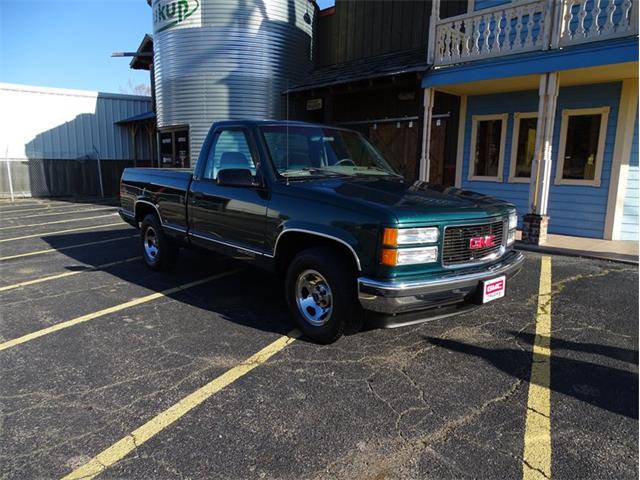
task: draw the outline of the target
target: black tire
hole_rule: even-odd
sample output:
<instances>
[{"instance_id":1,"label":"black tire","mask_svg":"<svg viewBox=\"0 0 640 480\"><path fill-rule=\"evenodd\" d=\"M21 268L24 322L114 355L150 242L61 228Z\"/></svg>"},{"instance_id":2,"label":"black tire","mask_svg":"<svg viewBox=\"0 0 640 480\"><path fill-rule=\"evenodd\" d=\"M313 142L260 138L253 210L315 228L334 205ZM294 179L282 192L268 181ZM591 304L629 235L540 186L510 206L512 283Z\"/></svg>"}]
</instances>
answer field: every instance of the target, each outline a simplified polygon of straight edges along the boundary
<instances>
[{"instance_id":1,"label":"black tire","mask_svg":"<svg viewBox=\"0 0 640 480\"><path fill-rule=\"evenodd\" d=\"M360 311L357 298L356 275L349 259L332 248L326 247L319 247L302 251L294 257L287 270L285 282L285 292L287 304L299 328L308 339L321 344L334 343L343 333L345 328ZM308 320L308 317L322 312L324 308L315 309L328 298L330 298L331 313L319 319ZM317 281L311 283L321 290L314 289L314 293L320 292L320 296L305 295L304 292L310 293L306 286L309 279ZM308 297L311 306L306 308L307 316L302 311L304 306L299 306L299 297L303 303ZM316 299L320 299L320 303L316 303Z\"/></svg>"},{"instance_id":2,"label":"black tire","mask_svg":"<svg viewBox=\"0 0 640 480\"><path fill-rule=\"evenodd\" d=\"M140 231L140 247L143 259L148 268L155 271L163 271L171 269L176 266L179 247L167 237L164 233L158 218L155 214L149 214L142 220Z\"/></svg>"}]
</instances>

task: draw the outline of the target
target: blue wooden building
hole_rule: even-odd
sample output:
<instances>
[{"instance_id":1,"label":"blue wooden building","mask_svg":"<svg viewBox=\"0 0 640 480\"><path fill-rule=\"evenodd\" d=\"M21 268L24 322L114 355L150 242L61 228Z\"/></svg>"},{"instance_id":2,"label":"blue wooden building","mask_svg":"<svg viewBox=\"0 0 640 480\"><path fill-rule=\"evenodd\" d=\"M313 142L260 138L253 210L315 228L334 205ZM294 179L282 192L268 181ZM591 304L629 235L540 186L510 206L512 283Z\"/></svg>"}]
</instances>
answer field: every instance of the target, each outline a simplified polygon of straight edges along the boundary
<instances>
[{"instance_id":1,"label":"blue wooden building","mask_svg":"<svg viewBox=\"0 0 640 480\"><path fill-rule=\"evenodd\" d=\"M459 98L455 186L489 194L514 202L518 209L521 223L525 214L548 222L549 233L608 239L638 239L638 0L468 0L467 13L441 19L441 1L434 0L430 27L429 60L433 66L423 77L425 115L420 177L427 181L430 175L432 113L442 92Z\"/></svg>"}]
</instances>

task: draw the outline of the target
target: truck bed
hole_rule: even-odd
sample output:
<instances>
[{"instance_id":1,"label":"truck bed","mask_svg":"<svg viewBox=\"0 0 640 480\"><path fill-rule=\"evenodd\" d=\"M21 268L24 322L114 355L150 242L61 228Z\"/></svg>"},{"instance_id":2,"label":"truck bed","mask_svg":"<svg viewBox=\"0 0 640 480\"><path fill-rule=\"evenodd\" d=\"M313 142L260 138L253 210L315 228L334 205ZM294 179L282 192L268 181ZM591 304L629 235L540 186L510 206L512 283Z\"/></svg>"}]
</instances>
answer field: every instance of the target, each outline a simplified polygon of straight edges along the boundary
<instances>
[{"instance_id":1,"label":"truck bed","mask_svg":"<svg viewBox=\"0 0 640 480\"><path fill-rule=\"evenodd\" d=\"M124 210L134 213L135 201L145 200L149 203L156 206L161 213L163 222L174 227L186 230L188 226L186 207L186 199L192 176L192 169L186 169L130 168L123 170L121 182L121 205Z\"/></svg>"}]
</instances>

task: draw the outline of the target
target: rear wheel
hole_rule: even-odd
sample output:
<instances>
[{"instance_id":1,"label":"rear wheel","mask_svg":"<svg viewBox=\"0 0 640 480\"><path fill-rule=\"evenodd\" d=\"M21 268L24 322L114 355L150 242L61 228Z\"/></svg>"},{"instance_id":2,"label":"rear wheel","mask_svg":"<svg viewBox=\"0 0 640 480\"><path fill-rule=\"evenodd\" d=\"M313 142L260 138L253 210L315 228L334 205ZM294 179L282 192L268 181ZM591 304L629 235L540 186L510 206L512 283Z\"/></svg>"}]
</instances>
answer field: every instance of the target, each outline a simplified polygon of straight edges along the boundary
<instances>
[{"instance_id":1,"label":"rear wheel","mask_svg":"<svg viewBox=\"0 0 640 480\"><path fill-rule=\"evenodd\" d=\"M173 268L176 264L178 253L178 246L169 239L164 233L156 215L152 214L148 214L143 220L141 224L140 235L140 242L143 260L150 269L158 271L167 270Z\"/></svg>"},{"instance_id":2,"label":"rear wheel","mask_svg":"<svg viewBox=\"0 0 640 480\"><path fill-rule=\"evenodd\" d=\"M288 306L301 331L311 340L324 344L332 343L342 335L346 326L359 311L357 306L355 273L347 261L337 252L330 248L321 247L303 251L293 259L287 271L285 287Z\"/></svg>"}]
</instances>

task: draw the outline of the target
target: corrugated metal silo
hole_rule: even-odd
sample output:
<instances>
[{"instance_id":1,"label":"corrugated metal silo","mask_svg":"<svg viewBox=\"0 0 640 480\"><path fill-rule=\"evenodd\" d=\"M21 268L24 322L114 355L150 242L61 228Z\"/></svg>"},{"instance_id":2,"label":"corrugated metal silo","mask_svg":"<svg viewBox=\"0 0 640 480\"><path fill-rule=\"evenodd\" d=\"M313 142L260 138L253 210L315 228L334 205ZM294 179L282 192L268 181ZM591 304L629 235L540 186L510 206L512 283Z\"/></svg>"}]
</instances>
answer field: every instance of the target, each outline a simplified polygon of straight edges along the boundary
<instances>
[{"instance_id":1,"label":"corrugated metal silo","mask_svg":"<svg viewBox=\"0 0 640 480\"><path fill-rule=\"evenodd\" d=\"M312 67L312 24L317 7L313 0L155 0L152 5L154 21L154 62L158 125L161 130L174 127L189 126L191 158L194 164L203 140L213 121L232 119L261 119L284 118L286 114L286 100L282 93L288 86L300 80Z\"/></svg>"}]
</instances>

